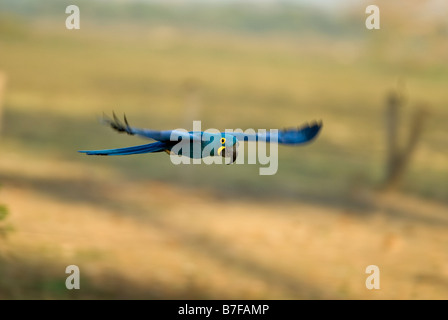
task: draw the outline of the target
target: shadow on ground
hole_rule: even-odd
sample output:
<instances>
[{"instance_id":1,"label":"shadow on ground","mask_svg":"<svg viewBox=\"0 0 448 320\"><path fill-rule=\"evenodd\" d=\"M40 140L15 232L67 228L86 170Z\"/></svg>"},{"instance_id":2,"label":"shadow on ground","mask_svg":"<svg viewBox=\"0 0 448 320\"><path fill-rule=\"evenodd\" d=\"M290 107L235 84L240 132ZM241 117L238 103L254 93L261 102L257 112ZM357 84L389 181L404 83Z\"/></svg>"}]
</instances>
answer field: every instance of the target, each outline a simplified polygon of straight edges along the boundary
<instances>
[{"instance_id":1,"label":"shadow on ground","mask_svg":"<svg viewBox=\"0 0 448 320\"><path fill-rule=\"evenodd\" d=\"M183 299L187 298L194 299L206 299L208 295L195 288L191 287L176 291L156 283L138 283L125 278L120 274L103 270L101 274L89 274L80 264L80 290L68 290L65 284L66 278L70 275L65 273L66 265L49 261L25 258L13 255L0 255L0 299Z\"/></svg>"}]
</instances>

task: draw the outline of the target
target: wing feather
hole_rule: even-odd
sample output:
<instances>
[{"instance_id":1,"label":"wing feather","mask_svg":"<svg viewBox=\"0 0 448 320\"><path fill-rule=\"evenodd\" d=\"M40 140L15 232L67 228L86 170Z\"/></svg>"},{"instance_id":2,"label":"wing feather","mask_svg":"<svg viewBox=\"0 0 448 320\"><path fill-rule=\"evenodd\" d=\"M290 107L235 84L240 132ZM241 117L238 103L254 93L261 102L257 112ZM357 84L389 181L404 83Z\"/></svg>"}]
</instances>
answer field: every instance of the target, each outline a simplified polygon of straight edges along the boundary
<instances>
[{"instance_id":1,"label":"wing feather","mask_svg":"<svg viewBox=\"0 0 448 320\"><path fill-rule=\"evenodd\" d=\"M124 124L113 112L113 119L103 114L102 123L121 133L126 133L130 135L137 135L146 138L158 141L166 142L171 141L171 137L174 135L178 137L194 140L202 139L195 134L180 130L166 130L162 131L147 129L143 129L130 126L127 119L124 114Z\"/></svg>"},{"instance_id":2,"label":"wing feather","mask_svg":"<svg viewBox=\"0 0 448 320\"><path fill-rule=\"evenodd\" d=\"M265 134L254 134L256 135L241 133L230 133L233 135L239 140L244 141L256 141L277 142L281 144L294 145L303 144L312 141L317 135L322 127L322 122L313 122L310 124L306 123L300 127L294 128L290 128L279 130L277 134L271 135L270 131Z\"/></svg>"}]
</instances>

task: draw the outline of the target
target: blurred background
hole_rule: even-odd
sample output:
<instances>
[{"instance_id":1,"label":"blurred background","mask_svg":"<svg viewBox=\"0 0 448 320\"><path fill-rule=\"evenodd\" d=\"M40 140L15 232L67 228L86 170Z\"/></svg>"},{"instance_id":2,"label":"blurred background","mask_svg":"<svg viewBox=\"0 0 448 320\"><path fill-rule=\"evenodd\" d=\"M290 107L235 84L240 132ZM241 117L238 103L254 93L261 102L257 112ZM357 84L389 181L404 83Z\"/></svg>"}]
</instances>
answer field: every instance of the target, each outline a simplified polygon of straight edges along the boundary
<instances>
[{"instance_id":1,"label":"blurred background","mask_svg":"<svg viewBox=\"0 0 448 320\"><path fill-rule=\"evenodd\" d=\"M111 1L1 0L0 11L0 299L448 299L448 94L448 7L446 1L318 1L174 1ZM165 153L119 157L87 157L76 150L122 147L147 143L139 138L118 134L98 122L99 115L125 112L131 125L155 129L192 128L192 120L202 120L202 129L267 129L301 125L308 121L323 120L324 128L312 144L301 147L279 146L279 169L274 176L259 176L259 165L173 165ZM65 289L65 267L74 264L81 268L81 290ZM366 9L372 3L381 9L381 30L366 30ZM80 30L66 30L66 6L74 4L80 8ZM366 269L370 264L379 266L381 290L366 290Z\"/></svg>"}]
</instances>

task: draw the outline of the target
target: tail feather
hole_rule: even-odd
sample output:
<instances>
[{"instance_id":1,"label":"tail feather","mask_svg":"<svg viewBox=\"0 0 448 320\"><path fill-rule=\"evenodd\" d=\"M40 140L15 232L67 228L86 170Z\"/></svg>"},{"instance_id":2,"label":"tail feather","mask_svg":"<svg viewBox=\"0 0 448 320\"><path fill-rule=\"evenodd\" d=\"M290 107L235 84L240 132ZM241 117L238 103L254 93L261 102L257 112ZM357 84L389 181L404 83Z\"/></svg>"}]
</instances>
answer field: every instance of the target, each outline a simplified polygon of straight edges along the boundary
<instances>
[{"instance_id":1,"label":"tail feather","mask_svg":"<svg viewBox=\"0 0 448 320\"><path fill-rule=\"evenodd\" d=\"M77 152L88 154L86 155L101 155L105 156L112 155L127 155L147 153L160 152L166 150L167 146L162 142L157 142L153 143L130 147L113 149L99 150L82 150Z\"/></svg>"}]
</instances>

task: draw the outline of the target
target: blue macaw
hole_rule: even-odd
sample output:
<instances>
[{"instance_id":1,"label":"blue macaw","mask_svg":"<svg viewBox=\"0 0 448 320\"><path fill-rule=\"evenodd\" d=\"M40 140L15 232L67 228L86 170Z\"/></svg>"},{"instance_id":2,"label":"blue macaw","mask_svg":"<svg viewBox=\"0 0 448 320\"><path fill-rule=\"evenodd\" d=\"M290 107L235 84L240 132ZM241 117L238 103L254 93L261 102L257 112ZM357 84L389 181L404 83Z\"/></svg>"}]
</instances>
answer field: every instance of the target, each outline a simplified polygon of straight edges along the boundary
<instances>
[{"instance_id":1,"label":"blue macaw","mask_svg":"<svg viewBox=\"0 0 448 320\"><path fill-rule=\"evenodd\" d=\"M157 142L136 146L123 148L100 150L83 150L79 152L89 155L127 155L147 153L163 152L172 153L193 158L202 158L205 147L210 151L207 155L214 156L221 156L226 158L230 158L230 163L235 162L238 155L239 140L244 141L262 141L268 143L272 141L287 145L299 145L309 142L315 138L322 126L322 122L314 122L310 124L306 124L301 127L279 130L278 134L272 135L268 132L265 134L249 134L236 132L215 134L207 132L197 131L188 132L179 130L171 130L161 131L136 128L130 126L124 115L124 123L120 121L114 113L112 119L106 117L102 118L104 123L120 133L125 133L155 140ZM175 145L184 139L189 142L189 147L181 148L174 148ZM200 144L200 152L195 152L194 143ZM171 140L174 135L178 140Z\"/></svg>"}]
</instances>

